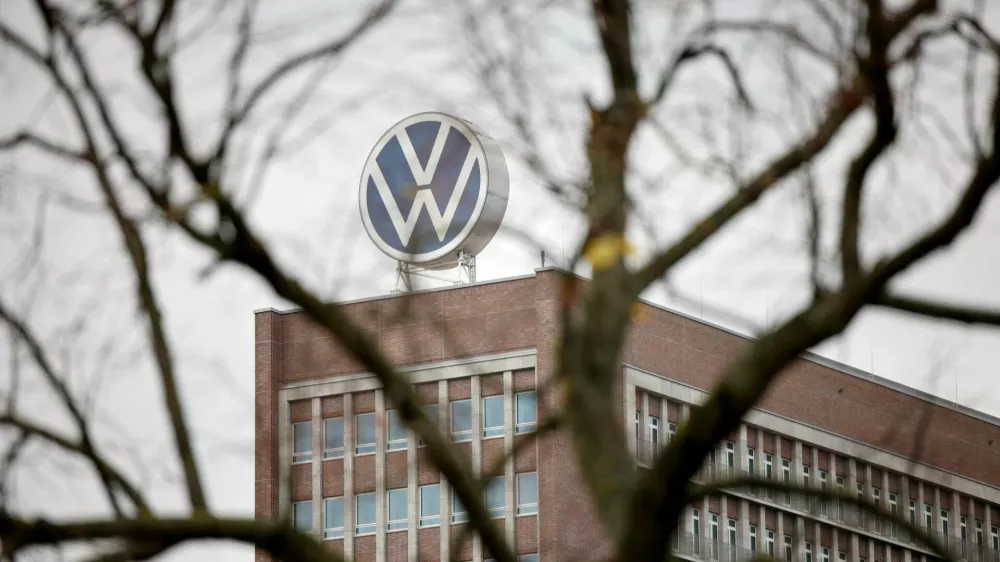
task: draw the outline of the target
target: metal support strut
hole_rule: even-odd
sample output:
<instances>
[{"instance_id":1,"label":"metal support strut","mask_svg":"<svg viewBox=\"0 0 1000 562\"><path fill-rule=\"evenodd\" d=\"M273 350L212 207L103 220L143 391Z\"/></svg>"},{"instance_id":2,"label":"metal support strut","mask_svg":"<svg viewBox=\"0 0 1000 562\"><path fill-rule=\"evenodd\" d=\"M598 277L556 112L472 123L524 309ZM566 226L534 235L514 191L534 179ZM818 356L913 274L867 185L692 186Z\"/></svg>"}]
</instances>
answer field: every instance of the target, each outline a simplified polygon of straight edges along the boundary
<instances>
[{"instance_id":1,"label":"metal support strut","mask_svg":"<svg viewBox=\"0 0 1000 562\"><path fill-rule=\"evenodd\" d=\"M476 279L476 257L465 252L460 252L457 260L441 268L429 269L404 262L397 262L396 289L392 292L413 292L412 275L454 284L474 283ZM457 267L457 278L449 278L435 274L442 269L448 270Z\"/></svg>"}]
</instances>

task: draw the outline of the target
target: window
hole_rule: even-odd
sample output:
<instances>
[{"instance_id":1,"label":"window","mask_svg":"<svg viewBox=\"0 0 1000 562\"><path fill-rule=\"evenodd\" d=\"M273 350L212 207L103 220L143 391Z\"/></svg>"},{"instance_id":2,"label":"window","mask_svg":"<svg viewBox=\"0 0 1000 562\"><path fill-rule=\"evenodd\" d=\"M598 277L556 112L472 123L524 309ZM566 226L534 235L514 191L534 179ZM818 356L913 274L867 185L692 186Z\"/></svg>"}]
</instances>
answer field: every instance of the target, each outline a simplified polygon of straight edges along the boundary
<instances>
[{"instance_id":1,"label":"window","mask_svg":"<svg viewBox=\"0 0 1000 562\"><path fill-rule=\"evenodd\" d=\"M845 552L838 552L838 558L839 562L846 562L847 558Z\"/></svg>"},{"instance_id":2,"label":"window","mask_svg":"<svg viewBox=\"0 0 1000 562\"><path fill-rule=\"evenodd\" d=\"M520 392L515 395L515 415L516 419L515 428L515 433L526 433L535 431L536 427L537 412L536 401L536 393L533 389L532 391Z\"/></svg>"},{"instance_id":3,"label":"window","mask_svg":"<svg viewBox=\"0 0 1000 562\"><path fill-rule=\"evenodd\" d=\"M976 544L980 545L984 544L983 537L983 528L982 521L977 520L975 524L976 530Z\"/></svg>"},{"instance_id":4,"label":"window","mask_svg":"<svg viewBox=\"0 0 1000 562\"><path fill-rule=\"evenodd\" d=\"M926 529L933 529L932 520L932 507L928 504L924 504L925 524Z\"/></svg>"},{"instance_id":5,"label":"window","mask_svg":"<svg viewBox=\"0 0 1000 562\"><path fill-rule=\"evenodd\" d=\"M452 514L451 518L453 524L460 523L468 521L468 512L458 497L453 491L451 495L452 499Z\"/></svg>"},{"instance_id":6,"label":"window","mask_svg":"<svg viewBox=\"0 0 1000 562\"><path fill-rule=\"evenodd\" d=\"M387 530L399 530L408 528L408 488L399 488L401 489L388 490L387 495L388 513Z\"/></svg>"},{"instance_id":7,"label":"window","mask_svg":"<svg viewBox=\"0 0 1000 562\"><path fill-rule=\"evenodd\" d=\"M872 490L872 501L875 506L880 507L881 505L880 501L881 497L880 489L873 487Z\"/></svg>"},{"instance_id":8,"label":"window","mask_svg":"<svg viewBox=\"0 0 1000 562\"><path fill-rule=\"evenodd\" d=\"M828 481L828 473L823 470L819 470L818 475L819 485L822 490L826 490Z\"/></svg>"},{"instance_id":9,"label":"window","mask_svg":"<svg viewBox=\"0 0 1000 562\"><path fill-rule=\"evenodd\" d=\"M394 450L406 449L407 445L407 433L400 416L397 410L389 410L387 413L387 421L386 434L387 450L391 451Z\"/></svg>"},{"instance_id":10,"label":"window","mask_svg":"<svg viewBox=\"0 0 1000 562\"><path fill-rule=\"evenodd\" d=\"M700 535L700 523L699 510L695 509L692 509L692 533L695 537Z\"/></svg>"},{"instance_id":11,"label":"window","mask_svg":"<svg viewBox=\"0 0 1000 562\"><path fill-rule=\"evenodd\" d=\"M888 505L889 511L893 514L897 514L897 495L893 493L889 493L888 500Z\"/></svg>"},{"instance_id":12,"label":"window","mask_svg":"<svg viewBox=\"0 0 1000 562\"><path fill-rule=\"evenodd\" d=\"M451 431L453 440L457 442L472 441L472 407L471 400L459 400L451 403Z\"/></svg>"},{"instance_id":13,"label":"window","mask_svg":"<svg viewBox=\"0 0 1000 562\"><path fill-rule=\"evenodd\" d=\"M341 416L337 418L331 418L324 420L324 446L323 459L329 459L342 458L344 455L344 420Z\"/></svg>"},{"instance_id":14,"label":"window","mask_svg":"<svg viewBox=\"0 0 1000 562\"><path fill-rule=\"evenodd\" d=\"M648 419L648 426L649 438L651 445L651 450L655 452L659 441L659 418L651 416Z\"/></svg>"},{"instance_id":15,"label":"window","mask_svg":"<svg viewBox=\"0 0 1000 562\"><path fill-rule=\"evenodd\" d=\"M838 492L844 493L845 483L843 476L839 476L836 476L836 484Z\"/></svg>"},{"instance_id":16,"label":"window","mask_svg":"<svg viewBox=\"0 0 1000 562\"><path fill-rule=\"evenodd\" d=\"M757 527L754 525L750 525L749 530L750 550L755 553L757 549Z\"/></svg>"},{"instance_id":17,"label":"window","mask_svg":"<svg viewBox=\"0 0 1000 562\"><path fill-rule=\"evenodd\" d=\"M293 454L292 463L300 463L311 462L312 458L312 435L311 422L293 423L293 436L294 440L293 447Z\"/></svg>"},{"instance_id":18,"label":"window","mask_svg":"<svg viewBox=\"0 0 1000 562\"><path fill-rule=\"evenodd\" d=\"M440 484L424 485L419 488L419 526L422 527L440 526Z\"/></svg>"},{"instance_id":19,"label":"window","mask_svg":"<svg viewBox=\"0 0 1000 562\"><path fill-rule=\"evenodd\" d=\"M732 519L728 519L727 523L728 539L729 544L737 545L737 537L736 520Z\"/></svg>"},{"instance_id":20,"label":"window","mask_svg":"<svg viewBox=\"0 0 1000 562\"><path fill-rule=\"evenodd\" d=\"M493 517L503 517L505 509L505 486L504 477L496 477L489 480L486 489L486 506L489 515Z\"/></svg>"},{"instance_id":21,"label":"window","mask_svg":"<svg viewBox=\"0 0 1000 562\"><path fill-rule=\"evenodd\" d=\"M772 479L772 455L765 453L764 458L764 477L769 480Z\"/></svg>"},{"instance_id":22,"label":"window","mask_svg":"<svg viewBox=\"0 0 1000 562\"><path fill-rule=\"evenodd\" d=\"M790 459L782 459L782 476L783 482L788 483L790 480Z\"/></svg>"},{"instance_id":23,"label":"window","mask_svg":"<svg viewBox=\"0 0 1000 562\"><path fill-rule=\"evenodd\" d=\"M438 404L427 404L422 407L425 415L431 422L435 428L439 428ZM425 446L423 438L418 438L417 446L420 447Z\"/></svg>"},{"instance_id":24,"label":"window","mask_svg":"<svg viewBox=\"0 0 1000 562\"><path fill-rule=\"evenodd\" d=\"M516 488L516 514L519 515L533 514L537 513L537 473L517 473Z\"/></svg>"},{"instance_id":25,"label":"window","mask_svg":"<svg viewBox=\"0 0 1000 562\"><path fill-rule=\"evenodd\" d=\"M810 485L810 467L804 465L802 468L803 474L802 472L803 480L803 485L807 487Z\"/></svg>"},{"instance_id":26,"label":"window","mask_svg":"<svg viewBox=\"0 0 1000 562\"><path fill-rule=\"evenodd\" d=\"M636 444L641 443L642 438L641 433L641 413L636 410L634 418L634 425Z\"/></svg>"},{"instance_id":27,"label":"window","mask_svg":"<svg viewBox=\"0 0 1000 562\"><path fill-rule=\"evenodd\" d=\"M375 417L374 413L367 413L356 416L356 448L355 455L371 454L375 452L376 445L375 424Z\"/></svg>"},{"instance_id":28,"label":"window","mask_svg":"<svg viewBox=\"0 0 1000 562\"><path fill-rule=\"evenodd\" d=\"M340 539L344 537L344 521L345 517L343 496L334 498L326 498L324 501L324 539Z\"/></svg>"},{"instance_id":29,"label":"window","mask_svg":"<svg viewBox=\"0 0 1000 562\"><path fill-rule=\"evenodd\" d=\"M821 547L821 558L820 562L830 562L830 552L828 547Z\"/></svg>"},{"instance_id":30,"label":"window","mask_svg":"<svg viewBox=\"0 0 1000 562\"><path fill-rule=\"evenodd\" d=\"M710 531L709 538L712 540L718 540L719 536L718 531L718 515L714 513L709 513L709 517Z\"/></svg>"},{"instance_id":31,"label":"window","mask_svg":"<svg viewBox=\"0 0 1000 562\"><path fill-rule=\"evenodd\" d=\"M482 398L482 415L483 437L487 438L502 437L504 433L504 397L501 395L495 395Z\"/></svg>"},{"instance_id":32,"label":"window","mask_svg":"<svg viewBox=\"0 0 1000 562\"><path fill-rule=\"evenodd\" d=\"M791 562L793 553L792 540L791 536L785 534L784 539L784 554L786 562Z\"/></svg>"},{"instance_id":33,"label":"window","mask_svg":"<svg viewBox=\"0 0 1000 562\"><path fill-rule=\"evenodd\" d=\"M864 484L860 482L857 482L857 496L859 500L863 500L864 498Z\"/></svg>"},{"instance_id":34,"label":"window","mask_svg":"<svg viewBox=\"0 0 1000 562\"><path fill-rule=\"evenodd\" d=\"M727 441L725 446L726 462L726 466L730 468L735 468L735 445L732 441Z\"/></svg>"},{"instance_id":35,"label":"window","mask_svg":"<svg viewBox=\"0 0 1000 562\"><path fill-rule=\"evenodd\" d=\"M941 531L943 535L948 536L949 532L949 512L945 509L941 509L940 513L941 523Z\"/></svg>"},{"instance_id":36,"label":"window","mask_svg":"<svg viewBox=\"0 0 1000 562\"><path fill-rule=\"evenodd\" d=\"M518 562L539 562L539 554L526 554L524 555L519 555Z\"/></svg>"},{"instance_id":37,"label":"window","mask_svg":"<svg viewBox=\"0 0 1000 562\"><path fill-rule=\"evenodd\" d=\"M755 474L755 452L753 448L747 448L748 471L751 475Z\"/></svg>"},{"instance_id":38,"label":"window","mask_svg":"<svg viewBox=\"0 0 1000 562\"><path fill-rule=\"evenodd\" d=\"M766 551L769 556L774 557L774 538L775 534L774 531L768 530L766 538Z\"/></svg>"},{"instance_id":39,"label":"window","mask_svg":"<svg viewBox=\"0 0 1000 562\"><path fill-rule=\"evenodd\" d=\"M293 503L293 521L295 529L300 532L305 533L311 532L313 527L312 516L312 506L311 501L302 501Z\"/></svg>"},{"instance_id":40,"label":"window","mask_svg":"<svg viewBox=\"0 0 1000 562\"><path fill-rule=\"evenodd\" d=\"M960 538L963 543L967 542L968 538L967 525L967 520L965 516L960 516Z\"/></svg>"},{"instance_id":41,"label":"window","mask_svg":"<svg viewBox=\"0 0 1000 562\"><path fill-rule=\"evenodd\" d=\"M909 501L909 517L911 525L916 525L916 519L915 521L916 513L916 504L915 500L911 499Z\"/></svg>"},{"instance_id":42,"label":"window","mask_svg":"<svg viewBox=\"0 0 1000 562\"><path fill-rule=\"evenodd\" d=\"M813 562L812 555L813 554L812 549L812 543L806 541L805 546L805 562Z\"/></svg>"},{"instance_id":43,"label":"window","mask_svg":"<svg viewBox=\"0 0 1000 562\"><path fill-rule=\"evenodd\" d=\"M677 428L676 424L672 423L667 423L667 442L669 443L672 439L675 434L676 434Z\"/></svg>"},{"instance_id":44,"label":"window","mask_svg":"<svg viewBox=\"0 0 1000 562\"><path fill-rule=\"evenodd\" d=\"M866 559L863 557L859 557L859 562L866 562Z\"/></svg>"},{"instance_id":45,"label":"window","mask_svg":"<svg viewBox=\"0 0 1000 562\"><path fill-rule=\"evenodd\" d=\"M991 526L991 538L992 548L995 550L1000 550L1000 529L996 526Z\"/></svg>"},{"instance_id":46,"label":"window","mask_svg":"<svg viewBox=\"0 0 1000 562\"><path fill-rule=\"evenodd\" d=\"M376 532L376 499L374 493L356 495L355 532L355 536L359 536L368 534L372 534Z\"/></svg>"}]
</instances>

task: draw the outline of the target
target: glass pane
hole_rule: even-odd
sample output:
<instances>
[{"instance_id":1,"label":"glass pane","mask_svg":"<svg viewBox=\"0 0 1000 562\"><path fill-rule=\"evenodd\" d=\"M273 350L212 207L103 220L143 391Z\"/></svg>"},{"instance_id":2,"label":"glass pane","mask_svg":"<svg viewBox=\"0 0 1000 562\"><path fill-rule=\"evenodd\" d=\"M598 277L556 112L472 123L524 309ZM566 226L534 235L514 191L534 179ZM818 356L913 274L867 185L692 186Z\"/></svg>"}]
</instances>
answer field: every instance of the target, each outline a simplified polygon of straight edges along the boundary
<instances>
[{"instance_id":1,"label":"glass pane","mask_svg":"<svg viewBox=\"0 0 1000 562\"><path fill-rule=\"evenodd\" d=\"M451 405L451 427L453 433L471 431L472 427L471 414L472 414L471 405L471 400L454 401Z\"/></svg>"},{"instance_id":2,"label":"glass pane","mask_svg":"<svg viewBox=\"0 0 1000 562\"><path fill-rule=\"evenodd\" d=\"M376 521L376 506L374 494L369 493L357 496L357 508L356 513L357 525L373 525Z\"/></svg>"},{"instance_id":3,"label":"glass pane","mask_svg":"<svg viewBox=\"0 0 1000 562\"><path fill-rule=\"evenodd\" d=\"M389 449L399 448L399 442L402 442L402 448L405 448L405 442L407 438L407 434L397 410L391 410L387 412L387 441L390 441ZM394 448L392 442L398 442Z\"/></svg>"},{"instance_id":4,"label":"glass pane","mask_svg":"<svg viewBox=\"0 0 1000 562\"><path fill-rule=\"evenodd\" d=\"M375 421L373 413L368 413L366 414L357 415L357 440L359 444L375 444Z\"/></svg>"},{"instance_id":5,"label":"glass pane","mask_svg":"<svg viewBox=\"0 0 1000 562\"><path fill-rule=\"evenodd\" d=\"M342 417L340 418L333 418L325 420L325 443L324 447L327 449L342 449L344 445L344 421Z\"/></svg>"},{"instance_id":6,"label":"glass pane","mask_svg":"<svg viewBox=\"0 0 1000 562\"><path fill-rule=\"evenodd\" d=\"M344 500L342 496L337 498L327 498L325 501L325 528L330 529L343 528L345 516L344 511Z\"/></svg>"},{"instance_id":7,"label":"glass pane","mask_svg":"<svg viewBox=\"0 0 1000 562\"><path fill-rule=\"evenodd\" d=\"M440 515L440 488L438 484L420 487L420 517L431 517Z\"/></svg>"},{"instance_id":8,"label":"glass pane","mask_svg":"<svg viewBox=\"0 0 1000 562\"><path fill-rule=\"evenodd\" d=\"M516 424L534 423L536 420L536 394L534 390L529 392L524 392L516 394Z\"/></svg>"},{"instance_id":9,"label":"glass pane","mask_svg":"<svg viewBox=\"0 0 1000 562\"><path fill-rule=\"evenodd\" d=\"M499 509L502 510L505 506L505 487L504 478L500 477L492 478L487 485L486 492L486 504L488 509L493 510Z\"/></svg>"},{"instance_id":10,"label":"glass pane","mask_svg":"<svg viewBox=\"0 0 1000 562\"><path fill-rule=\"evenodd\" d=\"M303 502L296 502L294 505L294 525L296 529L301 532L308 532L312 530L312 508L310 500Z\"/></svg>"},{"instance_id":11,"label":"glass pane","mask_svg":"<svg viewBox=\"0 0 1000 562\"><path fill-rule=\"evenodd\" d=\"M537 504L537 473L517 474L517 506L532 504Z\"/></svg>"},{"instance_id":12,"label":"glass pane","mask_svg":"<svg viewBox=\"0 0 1000 562\"><path fill-rule=\"evenodd\" d=\"M483 419L484 437L491 437L503 435L504 415L504 401L503 396L491 396L483 398Z\"/></svg>"},{"instance_id":13,"label":"glass pane","mask_svg":"<svg viewBox=\"0 0 1000 562\"><path fill-rule=\"evenodd\" d=\"M456 494L452 492L452 504L453 522L458 522L467 520L467 513L466 509Z\"/></svg>"},{"instance_id":14,"label":"glass pane","mask_svg":"<svg viewBox=\"0 0 1000 562\"><path fill-rule=\"evenodd\" d=\"M309 453L312 449L312 439L311 422L304 422L293 424L294 430L294 453Z\"/></svg>"},{"instance_id":15,"label":"glass pane","mask_svg":"<svg viewBox=\"0 0 1000 562\"><path fill-rule=\"evenodd\" d=\"M408 512L407 505L408 501L407 488L391 490L388 493L388 518L390 522L397 521L404 521L408 519Z\"/></svg>"}]
</instances>

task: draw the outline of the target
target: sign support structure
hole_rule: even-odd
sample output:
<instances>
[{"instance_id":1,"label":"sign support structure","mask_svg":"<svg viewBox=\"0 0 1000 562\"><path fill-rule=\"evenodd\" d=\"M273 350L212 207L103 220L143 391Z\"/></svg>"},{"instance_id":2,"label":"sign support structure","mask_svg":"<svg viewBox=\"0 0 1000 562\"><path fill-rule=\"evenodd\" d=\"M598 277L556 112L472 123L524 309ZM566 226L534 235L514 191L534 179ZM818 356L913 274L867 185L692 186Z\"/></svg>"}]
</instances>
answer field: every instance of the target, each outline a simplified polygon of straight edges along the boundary
<instances>
[{"instance_id":1,"label":"sign support structure","mask_svg":"<svg viewBox=\"0 0 1000 562\"><path fill-rule=\"evenodd\" d=\"M465 252L461 252L458 261L453 264L457 267L457 278L446 278L445 276L435 274L440 270L423 268L416 265L401 261L397 262L396 274L396 285L393 293L413 292L412 276L416 276L455 284L476 283L476 257Z\"/></svg>"}]
</instances>

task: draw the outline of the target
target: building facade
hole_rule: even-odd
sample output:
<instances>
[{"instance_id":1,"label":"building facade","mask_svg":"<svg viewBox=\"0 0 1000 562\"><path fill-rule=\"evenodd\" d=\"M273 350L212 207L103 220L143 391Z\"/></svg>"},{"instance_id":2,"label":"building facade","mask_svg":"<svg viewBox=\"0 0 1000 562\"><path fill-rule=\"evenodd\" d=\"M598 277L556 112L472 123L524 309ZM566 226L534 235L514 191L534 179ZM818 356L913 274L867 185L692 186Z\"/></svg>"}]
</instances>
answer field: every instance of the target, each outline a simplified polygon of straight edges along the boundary
<instances>
[{"instance_id":1,"label":"building facade","mask_svg":"<svg viewBox=\"0 0 1000 562\"><path fill-rule=\"evenodd\" d=\"M404 300L397 295L346 303L345 309L411 381L427 410L480 474L492 474L485 500L522 560L548 562L596 559L610 551L581 479L568 436L553 432L507 454L558 407L554 393L543 391L552 376L559 296L558 271L542 268L529 276L420 292ZM258 518L288 517L331 548L361 562L447 561L458 549L458 560L480 562L489 557L476 537L466 537L465 512L384 397L377 382L300 312L264 310L255 313L256 404L255 499ZM974 562L1000 562L1000 420L814 355L797 360L731 436L720 444L698 478L748 474L855 492L933 531L957 558ZM694 561L745 562L761 551L791 562L925 562L934 558L896 526L885 524L846 506L824 505L777 493L735 491L688 507L677 533L677 556ZM645 305L622 350L622 370L615 398L621 406L619 422L640 467L645 467L712 387L720 371L747 343L747 339L717 326L652 305Z\"/></svg>"}]
</instances>

